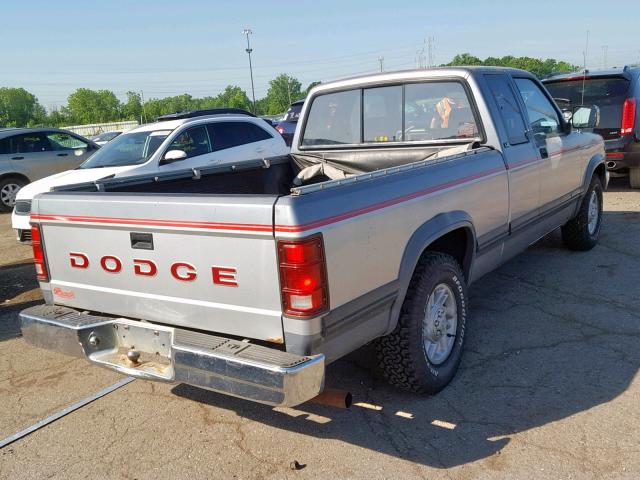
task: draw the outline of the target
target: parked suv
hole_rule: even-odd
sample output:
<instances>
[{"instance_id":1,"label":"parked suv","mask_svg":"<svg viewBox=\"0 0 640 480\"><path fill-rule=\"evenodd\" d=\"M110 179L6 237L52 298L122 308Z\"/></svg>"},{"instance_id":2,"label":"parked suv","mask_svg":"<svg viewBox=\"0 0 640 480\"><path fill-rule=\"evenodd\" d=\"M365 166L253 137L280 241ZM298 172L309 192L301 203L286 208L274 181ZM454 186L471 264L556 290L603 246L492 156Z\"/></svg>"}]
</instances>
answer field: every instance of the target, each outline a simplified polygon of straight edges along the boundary
<instances>
[{"instance_id":1,"label":"parked suv","mask_svg":"<svg viewBox=\"0 0 640 480\"><path fill-rule=\"evenodd\" d=\"M215 109L170 114L158 118L158 122L141 126L123 133L109 142L78 168L53 175L31 184L21 190L16 197L16 205L12 218L12 225L20 242L30 242L30 219L31 201L35 195L49 191L58 186L91 182L110 176L120 177L144 174L161 173L232 163L253 159L273 157L288 154L289 150L280 136L264 121L247 112L237 109Z\"/></svg>"},{"instance_id":2,"label":"parked suv","mask_svg":"<svg viewBox=\"0 0 640 480\"><path fill-rule=\"evenodd\" d=\"M22 187L31 182L56 173L76 167L88 158L99 146L88 139L64 130L49 128L13 128L0 131L0 211L10 211L14 206L17 193Z\"/></svg>"},{"instance_id":3,"label":"parked suv","mask_svg":"<svg viewBox=\"0 0 640 480\"><path fill-rule=\"evenodd\" d=\"M600 110L599 125L592 131L602 136L605 141L607 159L606 167L614 175L629 175L631 188L640 188L640 126L636 120L639 106L640 88L640 68L623 68L557 75L543 80L543 82L563 111L573 111L578 105L597 105Z\"/></svg>"}]
</instances>

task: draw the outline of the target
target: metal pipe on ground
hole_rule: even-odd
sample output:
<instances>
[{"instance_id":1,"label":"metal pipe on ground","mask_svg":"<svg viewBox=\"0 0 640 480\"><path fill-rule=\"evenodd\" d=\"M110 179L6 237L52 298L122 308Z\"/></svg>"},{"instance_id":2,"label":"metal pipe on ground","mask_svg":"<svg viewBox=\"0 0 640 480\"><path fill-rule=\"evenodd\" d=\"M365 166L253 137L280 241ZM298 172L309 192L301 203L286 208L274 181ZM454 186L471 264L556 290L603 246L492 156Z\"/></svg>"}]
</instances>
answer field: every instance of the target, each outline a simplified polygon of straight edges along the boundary
<instances>
[{"instance_id":1,"label":"metal pipe on ground","mask_svg":"<svg viewBox=\"0 0 640 480\"><path fill-rule=\"evenodd\" d=\"M322 405L330 406L347 409L351 407L352 403L352 394L343 390L331 389L326 389L317 396L308 401Z\"/></svg>"}]
</instances>

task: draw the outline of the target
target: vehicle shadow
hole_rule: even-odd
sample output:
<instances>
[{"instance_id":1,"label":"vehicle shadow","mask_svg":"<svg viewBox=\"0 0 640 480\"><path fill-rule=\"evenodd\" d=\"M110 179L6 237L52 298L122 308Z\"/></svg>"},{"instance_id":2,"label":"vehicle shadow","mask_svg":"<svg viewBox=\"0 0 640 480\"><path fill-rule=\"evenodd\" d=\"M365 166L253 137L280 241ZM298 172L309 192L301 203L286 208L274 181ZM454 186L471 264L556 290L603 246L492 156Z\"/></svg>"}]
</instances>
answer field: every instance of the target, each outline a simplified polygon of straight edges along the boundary
<instances>
[{"instance_id":1,"label":"vehicle shadow","mask_svg":"<svg viewBox=\"0 0 640 480\"><path fill-rule=\"evenodd\" d=\"M0 341L2 341L20 336L20 324L18 314L22 309L41 303L41 296L35 274L33 263L29 261L0 266Z\"/></svg>"},{"instance_id":2,"label":"vehicle shadow","mask_svg":"<svg viewBox=\"0 0 640 480\"><path fill-rule=\"evenodd\" d=\"M628 388L640 365L640 299L629 295L628 285L640 284L640 246L628 238L640 238L640 212L606 212L601 242L592 252L569 252L564 249L558 232L554 232L524 253L473 285L471 292L471 314L465 355L457 376L447 388L431 398L397 390L372 375L366 366L375 362L367 347L327 367L326 385L352 392L355 405L349 411L308 403L292 409L273 408L225 396L186 385L175 386L175 395L236 412L240 416L284 430L320 438L335 439L382 453L437 468L448 468L488 457L502 449L510 440L511 435L566 418L612 400Z\"/></svg>"}]
</instances>

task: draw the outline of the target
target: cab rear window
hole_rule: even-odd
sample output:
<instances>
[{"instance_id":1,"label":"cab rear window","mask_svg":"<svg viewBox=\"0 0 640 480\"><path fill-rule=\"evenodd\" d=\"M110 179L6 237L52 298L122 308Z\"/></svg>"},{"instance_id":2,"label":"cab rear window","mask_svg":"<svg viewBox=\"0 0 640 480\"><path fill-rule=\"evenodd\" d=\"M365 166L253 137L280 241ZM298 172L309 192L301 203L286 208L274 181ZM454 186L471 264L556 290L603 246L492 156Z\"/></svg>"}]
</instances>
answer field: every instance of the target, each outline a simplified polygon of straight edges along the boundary
<instances>
[{"instance_id":1,"label":"cab rear window","mask_svg":"<svg viewBox=\"0 0 640 480\"><path fill-rule=\"evenodd\" d=\"M341 145L368 145L401 142L416 142L470 141L467 139L479 139L479 121L461 81L431 81L425 82L355 89L321 95L314 98L307 119L301 143L301 147L317 147Z\"/></svg>"}]
</instances>

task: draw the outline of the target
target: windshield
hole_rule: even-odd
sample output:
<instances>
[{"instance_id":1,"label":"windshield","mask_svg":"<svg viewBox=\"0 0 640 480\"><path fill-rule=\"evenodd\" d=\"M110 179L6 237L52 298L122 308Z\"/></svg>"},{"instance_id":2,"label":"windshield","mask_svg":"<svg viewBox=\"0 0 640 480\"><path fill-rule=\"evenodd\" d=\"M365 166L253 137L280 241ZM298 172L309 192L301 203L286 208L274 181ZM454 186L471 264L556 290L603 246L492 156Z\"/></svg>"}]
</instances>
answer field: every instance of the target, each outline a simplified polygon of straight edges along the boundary
<instances>
[{"instance_id":1,"label":"windshield","mask_svg":"<svg viewBox=\"0 0 640 480\"><path fill-rule=\"evenodd\" d=\"M159 130L155 131L134 132L121 135L105 145L90 157L88 160L78 167L82 169L137 165L144 163L153 155L158 148L171 132L171 130Z\"/></svg>"},{"instance_id":2,"label":"windshield","mask_svg":"<svg viewBox=\"0 0 640 480\"><path fill-rule=\"evenodd\" d=\"M99 135L92 138L92 140L97 141L109 141L121 134L121 132L108 132Z\"/></svg>"}]
</instances>

